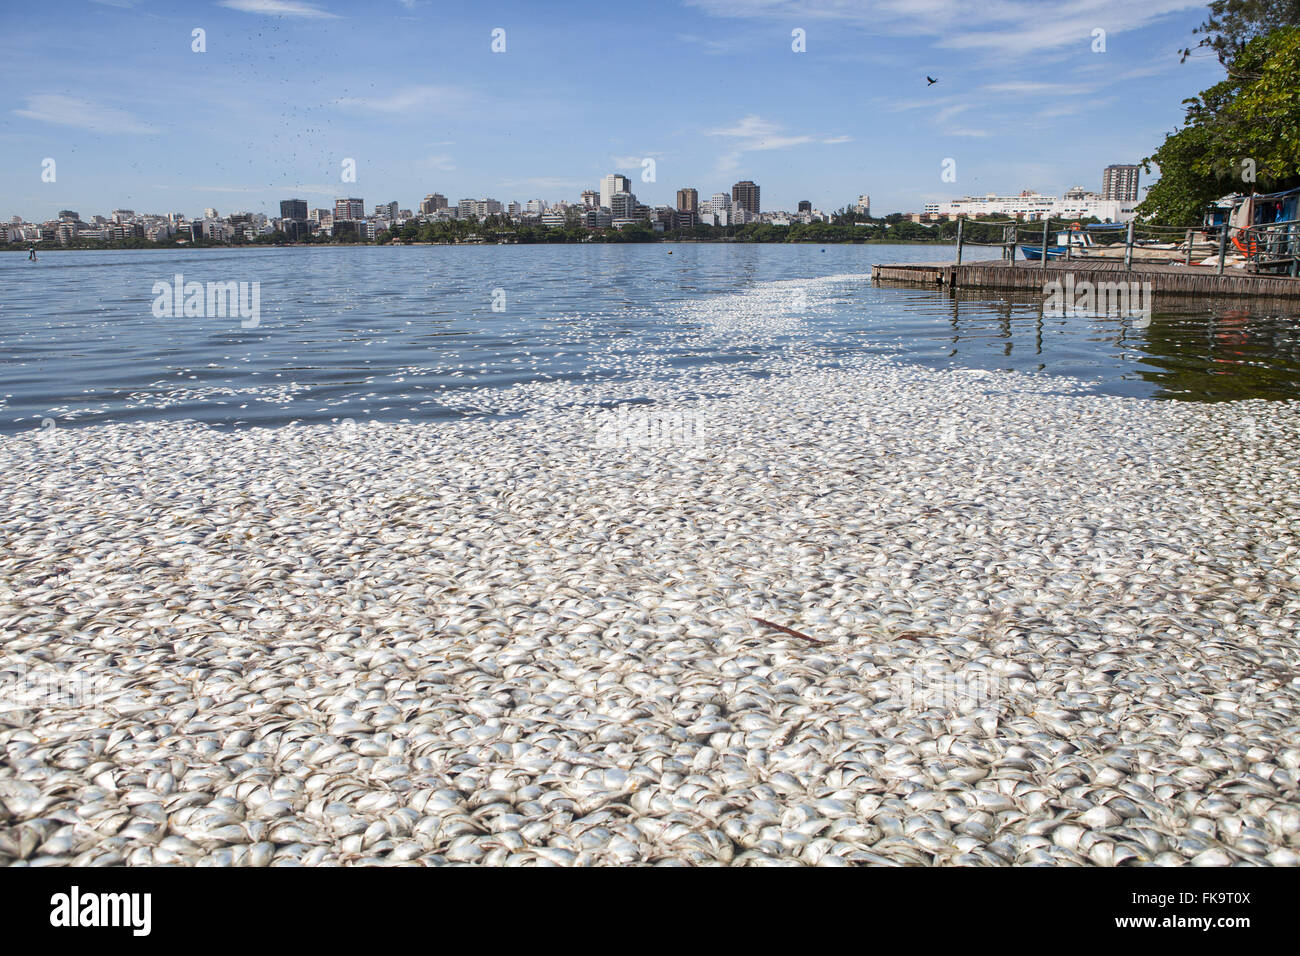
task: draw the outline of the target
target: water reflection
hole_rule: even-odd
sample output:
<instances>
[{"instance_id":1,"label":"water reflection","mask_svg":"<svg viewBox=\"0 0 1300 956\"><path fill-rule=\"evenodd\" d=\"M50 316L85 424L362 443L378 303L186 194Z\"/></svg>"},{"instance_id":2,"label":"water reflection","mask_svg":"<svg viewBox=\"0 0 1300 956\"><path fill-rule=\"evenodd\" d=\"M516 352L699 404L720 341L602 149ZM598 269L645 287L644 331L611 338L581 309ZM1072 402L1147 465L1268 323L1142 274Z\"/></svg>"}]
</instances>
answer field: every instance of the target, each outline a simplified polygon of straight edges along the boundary
<instances>
[{"instance_id":1,"label":"water reflection","mask_svg":"<svg viewBox=\"0 0 1300 956\"><path fill-rule=\"evenodd\" d=\"M919 326L907 352L929 365L952 367L973 367L1066 374L1094 381L1094 391L1145 397L1200 401L1225 401L1251 398L1300 399L1300 302L1269 300L1156 298L1149 326L1128 316L1045 316L1042 296L1020 293L991 295L977 290L946 291L890 289L906 298L906 310L920 316L942 305L946 314L942 360L926 345L927 333Z\"/></svg>"}]
</instances>

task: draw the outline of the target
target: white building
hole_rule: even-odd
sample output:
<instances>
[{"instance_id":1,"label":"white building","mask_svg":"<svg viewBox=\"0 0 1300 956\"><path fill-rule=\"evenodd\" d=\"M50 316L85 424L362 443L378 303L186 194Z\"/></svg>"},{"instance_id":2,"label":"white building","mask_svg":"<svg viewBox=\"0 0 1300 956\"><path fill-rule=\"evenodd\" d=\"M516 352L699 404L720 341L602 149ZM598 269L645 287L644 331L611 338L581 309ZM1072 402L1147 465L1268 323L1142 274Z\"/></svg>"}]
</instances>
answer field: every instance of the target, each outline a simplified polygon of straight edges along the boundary
<instances>
[{"instance_id":1,"label":"white building","mask_svg":"<svg viewBox=\"0 0 1300 956\"><path fill-rule=\"evenodd\" d=\"M982 197L965 197L951 201L925 204L922 211L928 215L941 215L949 218L985 216L1008 217L1030 220L1046 218L1082 218L1095 217L1103 221L1126 222L1134 218L1136 203L1102 199L1075 186L1063 197L1027 192L1018 196L999 196L993 192Z\"/></svg>"},{"instance_id":2,"label":"white building","mask_svg":"<svg viewBox=\"0 0 1300 956\"><path fill-rule=\"evenodd\" d=\"M618 174L609 174L602 179L601 186L601 207L610 209L612 197L618 192L631 192L629 178Z\"/></svg>"}]
</instances>

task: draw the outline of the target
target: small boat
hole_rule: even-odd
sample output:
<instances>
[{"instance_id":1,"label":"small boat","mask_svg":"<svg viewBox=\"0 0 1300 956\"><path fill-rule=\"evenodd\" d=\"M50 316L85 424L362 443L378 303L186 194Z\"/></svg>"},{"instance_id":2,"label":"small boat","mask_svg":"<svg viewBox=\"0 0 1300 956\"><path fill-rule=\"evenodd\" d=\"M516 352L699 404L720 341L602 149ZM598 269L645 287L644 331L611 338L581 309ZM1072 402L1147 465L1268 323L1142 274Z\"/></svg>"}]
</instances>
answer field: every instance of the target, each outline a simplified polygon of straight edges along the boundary
<instances>
[{"instance_id":1,"label":"small boat","mask_svg":"<svg viewBox=\"0 0 1300 956\"><path fill-rule=\"evenodd\" d=\"M1037 245L1026 245L1022 244L1022 251L1025 259L1028 260L1038 261L1042 259L1043 253L1042 247ZM1049 261L1053 259L1061 258L1065 255L1066 247L1063 245L1047 246L1046 255Z\"/></svg>"},{"instance_id":2,"label":"small boat","mask_svg":"<svg viewBox=\"0 0 1300 956\"><path fill-rule=\"evenodd\" d=\"M1094 246L1091 235L1082 230L1079 223L1074 223L1069 230L1057 233L1056 244L1047 246L1045 254L1048 260L1064 258L1068 247L1071 257L1080 257L1087 254L1083 251ZM1022 251L1026 260L1039 261L1044 257L1044 248L1038 244L1021 244Z\"/></svg>"}]
</instances>

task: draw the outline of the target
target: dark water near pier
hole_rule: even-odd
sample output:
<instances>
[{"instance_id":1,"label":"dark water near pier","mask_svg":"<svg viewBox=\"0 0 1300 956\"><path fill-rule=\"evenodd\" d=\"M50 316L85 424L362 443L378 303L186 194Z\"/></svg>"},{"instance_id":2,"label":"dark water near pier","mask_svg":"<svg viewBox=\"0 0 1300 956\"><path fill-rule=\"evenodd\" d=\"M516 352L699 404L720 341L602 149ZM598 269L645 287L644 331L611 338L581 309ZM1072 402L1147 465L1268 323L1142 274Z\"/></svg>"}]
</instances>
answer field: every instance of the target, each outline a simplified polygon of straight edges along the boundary
<instances>
[{"instance_id":1,"label":"dark water near pier","mask_svg":"<svg viewBox=\"0 0 1300 956\"><path fill-rule=\"evenodd\" d=\"M1159 300L1148 328L1119 317L1043 317L1042 301L871 286L868 276L874 262L934 261L951 258L949 247L677 244L46 252L33 264L22 254L0 255L0 432L37 428L46 417L63 424L190 418L223 427L362 419L415 420L460 417L457 394L530 382L680 375L711 366L758 371L775 355L809 356L820 363L855 354L883 354L930 366L1037 371L1083 379L1097 392L1149 398L1203 401L1300 398L1300 307L1187 300ZM178 272L189 282L260 282L260 322L246 329L237 316L177 318L153 315L154 282L171 283Z\"/></svg>"}]
</instances>

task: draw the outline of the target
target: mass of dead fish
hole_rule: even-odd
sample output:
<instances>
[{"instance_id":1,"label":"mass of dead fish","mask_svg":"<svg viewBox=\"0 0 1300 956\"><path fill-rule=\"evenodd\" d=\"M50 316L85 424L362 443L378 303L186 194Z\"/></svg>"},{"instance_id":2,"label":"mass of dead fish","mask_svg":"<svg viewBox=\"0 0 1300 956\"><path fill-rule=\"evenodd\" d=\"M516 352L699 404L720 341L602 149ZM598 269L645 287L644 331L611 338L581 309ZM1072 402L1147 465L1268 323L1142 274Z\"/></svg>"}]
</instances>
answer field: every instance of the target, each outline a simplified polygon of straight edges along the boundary
<instances>
[{"instance_id":1,"label":"mass of dead fish","mask_svg":"<svg viewBox=\"0 0 1300 956\"><path fill-rule=\"evenodd\" d=\"M1300 862L1300 406L1293 402L1170 403L1091 395L1082 385L1028 375L926 370L863 357L820 369L789 366L764 379L713 379L706 397L674 386L549 383L501 400L523 414L443 423L318 426L224 432L189 423L120 423L0 438L0 861L10 865L621 864L1295 865ZM656 414L674 427L645 430Z\"/></svg>"}]
</instances>

